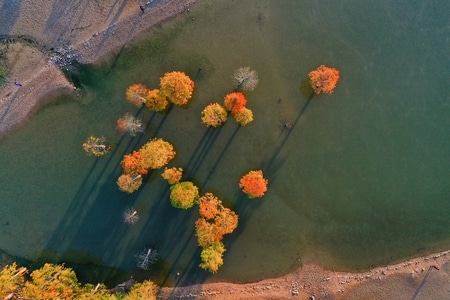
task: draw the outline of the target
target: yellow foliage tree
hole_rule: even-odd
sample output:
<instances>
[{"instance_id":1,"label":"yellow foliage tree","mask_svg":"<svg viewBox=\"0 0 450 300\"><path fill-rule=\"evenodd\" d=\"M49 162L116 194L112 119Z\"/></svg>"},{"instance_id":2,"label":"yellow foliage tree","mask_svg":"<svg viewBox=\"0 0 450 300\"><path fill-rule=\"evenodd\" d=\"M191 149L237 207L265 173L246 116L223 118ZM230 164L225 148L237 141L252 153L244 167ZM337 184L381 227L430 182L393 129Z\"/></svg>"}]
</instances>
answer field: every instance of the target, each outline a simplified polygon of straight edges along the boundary
<instances>
[{"instance_id":1,"label":"yellow foliage tree","mask_svg":"<svg viewBox=\"0 0 450 300\"><path fill-rule=\"evenodd\" d=\"M210 245L215 242L221 241L223 238L223 233L222 235L221 230L214 222L210 222L204 218L198 218L195 224L197 241L200 247L206 247Z\"/></svg>"},{"instance_id":2,"label":"yellow foliage tree","mask_svg":"<svg viewBox=\"0 0 450 300\"><path fill-rule=\"evenodd\" d=\"M124 300L139 300L143 299L150 300L156 300L157 286L152 282L148 280L145 281L141 283L134 284L130 291L123 299Z\"/></svg>"},{"instance_id":3,"label":"yellow foliage tree","mask_svg":"<svg viewBox=\"0 0 450 300\"><path fill-rule=\"evenodd\" d=\"M199 194L198 187L193 184L192 182L188 181L179 182L171 186L170 191L170 198L172 206L177 208L186 209L191 208L198 200Z\"/></svg>"},{"instance_id":4,"label":"yellow foliage tree","mask_svg":"<svg viewBox=\"0 0 450 300\"><path fill-rule=\"evenodd\" d=\"M217 127L223 124L227 119L227 112L225 108L221 105L218 103L211 103L203 109L201 113L201 117L202 123L208 126Z\"/></svg>"},{"instance_id":5,"label":"yellow foliage tree","mask_svg":"<svg viewBox=\"0 0 450 300\"><path fill-rule=\"evenodd\" d=\"M237 124L241 126L245 126L253 121L253 112L249 109L246 107L244 107L237 113L233 115L234 118Z\"/></svg>"},{"instance_id":6,"label":"yellow foliage tree","mask_svg":"<svg viewBox=\"0 0 450 300\"><path fill-rule=\"evenodd\" d=\"M25 298L38 300L59 299L75 299L81 290L81 288L75 273L72 269L58 265L46 264L41 268L31 273L31 281L27 281L23 287L22 294Z\"/></svg>"},{"instance_id":7,"label":"yellow foliage tree","mask_svg":"<svg viewBox=\"0 0 450 300\"><path fill-rule=\"evenodd\" d=\"M216 242L202 249L201 254L201 263L199 266L203 269L209 271L213 273L217 273L218 269L223 265L223 255L226 250L222 242Z\"/></svg>"},{"instance_id":8,"label":"yellow foliage tree","mask_svg":"<svg viewBox=\"0 0 450 300\"><path fill-rule=\"evenodd\" d=\"M167 98L168 100L177 105L182 105L186 104L191 97L193 92L194 87L194 83L184 72L174 71L163 74L165 75L160 79L160 91L161 95Z\"/></svg>"},{"instance_id":9,"label":"yellow foliage tree","mask_svg":"<svg viewBox=\"0 0 450 300\"><path fill-rule=\"evenodd\" d=\"M339 80L340 74L338 70L334 68L328 67L321 65L317 69L310 72L309 77L311 86L313 89L315 94L319 94L324 93L329 94L333 93L334 89L336 85Z\"/></svg>"},{"instance_id":10,"label":"yellow foliage tree","mask_svg":"<svg viewBox=\"0 0 450 300\"><path fill-rule=\"evenodd\" d=\"M176 153L173 148L172 144L160 138L155 138L142 146L139 151L140 153L140 162L141 166L145 169L158 169L162 167L167 164L175 157Z\"/></svg>"},{"instance_id":11,"label":"yellow foliage tree","mask_svg":"<svg viewBox=\"0 0 450 300\"><path fill-rule=\"evenodd\" d=\"M88 155L93 155L99 157L104 155L108 153L111 147L106 143L106 137L101 137L91 136L82 144L82 148L86 151Z\"/></svg>"},{"instance_id":12,"label":"yellow foliage tree","mask_svg":"<svg viewBox=\"0 0 450 300\"><path fill-rule=\"evenodd\" d=\"M18 268L15 262L13 264L3 267L0 272L0 299L18 299L18 295L20 292L21 288L24 284L25 280L24 279L24 275L29 271L24 267Z\"/></svg>"},{"instance_id":13,"label":"yellow foliage tree","mask_svg":"<svg viewBox=\"0 0 450 300\"><path fill-rule=\"evenodd\" d=\"M148 109L152 111L156 111L156 112L164 110L167 106L168 102L165 97L161 94L160 90L156 89L152 90L147 91L147 93L145 97L145 104Z\"/></svg>"}]
</instances>

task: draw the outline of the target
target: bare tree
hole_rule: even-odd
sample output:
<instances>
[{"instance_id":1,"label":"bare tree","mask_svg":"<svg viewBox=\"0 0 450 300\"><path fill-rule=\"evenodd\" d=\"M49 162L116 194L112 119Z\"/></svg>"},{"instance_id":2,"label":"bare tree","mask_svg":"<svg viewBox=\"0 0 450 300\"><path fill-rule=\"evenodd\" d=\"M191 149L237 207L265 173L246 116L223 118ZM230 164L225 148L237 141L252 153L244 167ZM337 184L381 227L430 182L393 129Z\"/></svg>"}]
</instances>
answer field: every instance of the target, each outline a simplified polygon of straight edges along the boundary
<instances>
[{"instance_id":1,"label":"bare tree","mask_svg":"<svg viewBox=\"0 0 450 300\"><path fill-rule=\"evenodd\" d=\"M246 91L250 91L254 90L257 85L259 81L257 72L253 70L250 69L250 67L241 67L236 70L235 70L233 75L232 77L237 90L241 88Z\"/></svg>"}]
</instances>

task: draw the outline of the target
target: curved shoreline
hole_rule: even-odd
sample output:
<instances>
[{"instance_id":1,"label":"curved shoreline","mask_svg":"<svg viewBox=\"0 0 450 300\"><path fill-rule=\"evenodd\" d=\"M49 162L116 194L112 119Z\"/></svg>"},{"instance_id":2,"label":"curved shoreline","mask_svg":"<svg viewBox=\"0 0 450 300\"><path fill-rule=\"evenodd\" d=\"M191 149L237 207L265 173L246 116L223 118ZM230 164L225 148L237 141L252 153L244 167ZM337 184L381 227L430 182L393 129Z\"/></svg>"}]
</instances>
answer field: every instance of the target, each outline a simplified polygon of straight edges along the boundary
<instances>
[{"instance_id":1,"label":"curved shoreline","mask_svg":"<svg viewBox=\"0 0 450 300\"><path fill-rule=\"evenodd\" d=\"M306 264L297 270L284 276L277 278L266 279L258 282L246 284L220 283L211 283L182 287L164 287L159 291L158 299L213 299L217 300L234 299L248 300L253 299L286 299L294 297L298 299L310 299L311 295L318 299L412 299L414 295L426 295L424 299L448 299L450 292L450 249L425 256L416 258L392 265L379 267L360 273L340 272L328 270L314 264ZM448 283L446 287L440 286L443 281ZM390 289L385 288L390 285L394 287Z\"/></svg>"}]
</instances>

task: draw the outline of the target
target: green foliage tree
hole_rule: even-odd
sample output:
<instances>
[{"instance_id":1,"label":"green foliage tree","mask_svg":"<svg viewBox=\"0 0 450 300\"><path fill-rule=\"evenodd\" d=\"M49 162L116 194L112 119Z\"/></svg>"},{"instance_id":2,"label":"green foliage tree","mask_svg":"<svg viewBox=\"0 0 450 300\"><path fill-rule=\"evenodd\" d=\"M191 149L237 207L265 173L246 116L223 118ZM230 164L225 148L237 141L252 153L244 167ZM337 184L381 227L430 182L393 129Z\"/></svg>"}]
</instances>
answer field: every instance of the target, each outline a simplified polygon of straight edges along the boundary
<instances>
[{"instance_id":1,"label":"green foliage tree","mask_svg":"<svg viewBox=\"0 0 450 300\"><path fill-rule=\"evenodd\" d=\"M199 266L203 269L213 273L217 273L218 269L223 265L223 254L226 250L222 242L216 242L202 249L201 254L201 263Z\"/></svg>"}]
</instances>

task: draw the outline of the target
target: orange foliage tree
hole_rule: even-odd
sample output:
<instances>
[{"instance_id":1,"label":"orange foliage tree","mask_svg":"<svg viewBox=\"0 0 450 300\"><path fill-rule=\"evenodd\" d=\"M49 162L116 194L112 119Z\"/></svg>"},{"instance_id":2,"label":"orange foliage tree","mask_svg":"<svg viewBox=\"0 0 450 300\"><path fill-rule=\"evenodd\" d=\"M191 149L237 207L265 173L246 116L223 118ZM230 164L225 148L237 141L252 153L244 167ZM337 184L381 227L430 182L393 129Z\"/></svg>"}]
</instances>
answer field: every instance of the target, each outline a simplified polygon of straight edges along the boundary
<instances>
[{"instance_id":1,"label":"orange foliage tree","mask_svg":"<svg viewBox=\"0 0 450 300\"><path fill-rule=\"evenodd\" d=\"M232 92L234 93L227 94L224 99L224 107L234 115L240 112L245 106L247 102L247 101L244 94L240 92Z\"/></svg>"},{"instance_id":2,"label":"orange foliage tree","mask_svg":"<svg viewBox=\"0 0 450 300\"><path fill-rule=\"evenodd\" d=\"M204 108L201 113L201 117L202 123L208 126L217 127L223 124L227 119L227 112L225 108L221 105L218 103L211 103Z\"/></svg>"},{"instance_id":3,"label":"orange foliage tree","mask_svg":"<svg viewBox=\"0 0 450 300\"><path fill-rule=\"evenodd\" d=\"M164 110L167 106L168 102L164 96L160 93L160 90L156 89L152 90L147 91L147 93L145 97L145 104L148 109L152 111L160 111Z\"/></svg>"},{"instance_id":4,"label":"orange foliage tree","mask_svg":"<svg viewBox=\"0 0 450 300\"><path fill-rule=\"evenodd\" d=\"M191 208L198 200L199 194L198 187L193 184L192 182L188 181L180 182L175 184L170 187L170 199L172 206L177 208L186 209Z\"/></svg>"},{"instance_id":5,"label":"orange foliage tree","mask_svg":"<svg viewBox=\"0 0 450 300\"><path fill-rule=\"evenodd\" d=\"M268 180L263 177L263 173L260 169L255 171L251 171L243 176L240 180L239 186L245 194L247 194L249 198L258 198L262 197L267 190Z\"/></svg>"},{"instance_id":6,"label":"orange foliage tree","mask_svg":"<svg viewBox=\"0 0 450 300\"><path fill-rule=\"evenodd\" d=\"M177 105L182 105L186 104L191 97L193 92L194 87L194 83L184 72L174 71L163 74L165 75L160 79L160 91L161 95L165 97L170 101Z\"/></svg>"},{"instance_id":7,"label":"orange foliage tree","mask_svg":"<svg viewBox=\"0 0 450 300\"><path fill-rule=\"evenodd\" d=\"M129 86L126 91L126 99L132 104L140 108L142 104L146 102L146 98L147 92L148 90L146 86L142 84L134 84L130 86Z\"/></svg>"},{"instance_id":8,"label":"orange foliage tree","mask_svg":"<svg viewBox=\"0 0 450 300\"><path fill-rule=\"evenodd\" d=\"M308 74L311 86L313 89L315 94L319 94L324 93L329 94L333 93L333 91L339 79L339 72L337 69L320 65L317 69L312 71Z\"/></svg>"},{"instance_id":9,"label":"orange foliage tree","mask_svg":"<svg viewBox=\"0 0 450 300\"><path fill-rule=\"evenodd\" d=\"M181 177L182 177L183 169L181 168L172 167L172 168L167 169L167 167L161 175L165 180L167 180L170 185L172 185L180 181Z\"/></svg>"},{"instance_id":10,"label":"orange foliage tree","mask_svg":"<svg viewBox=\"0 0 450 300\"><path fill-rule=\"evenodd\" d=\"M221 201L211 193L205 193L205 195L201 196L198 201L199 205L199 212L200 216L195 223L196 235L199 246L203 248L201 254L201 262L200 267L213 273L216 273L218 269L223 263L222 256L225 250L225 249L221 241L224 235L232 232L237 228L238 222L238 217L236 213L230 209L223 206Z\"/></svg>"},{"instance_id":11,"label":"orange foliage tree","mask_svg":"<svg viewBox=\"0 0 450 300\"><path fill-rule=\"evenodd\" d=\"M170 143L159 138L151 140L142 146L138 151L134 151L132 154L128 154L124 156L121 163L123 171L123 174L119 178L117 182L120 190L130 193L138 189L142 182L142 175L147 174L149 169L159 169L171 161L174 158L176 153Z\"/></svg>"},{"instance_id":12,"label":"orange foliage tree","mask_svg":"<svg viewBox=\"0 0 450 300\"><path fill-rule=\"evenodd\" d=\"M237 227L238 223L238 217L236 213L230 209L222 206L214 218L214 225L215 223L218 228L220 228L220 232L225 235L225 234L229 234L233 232Z\"/></svg>"}]
</instances>

